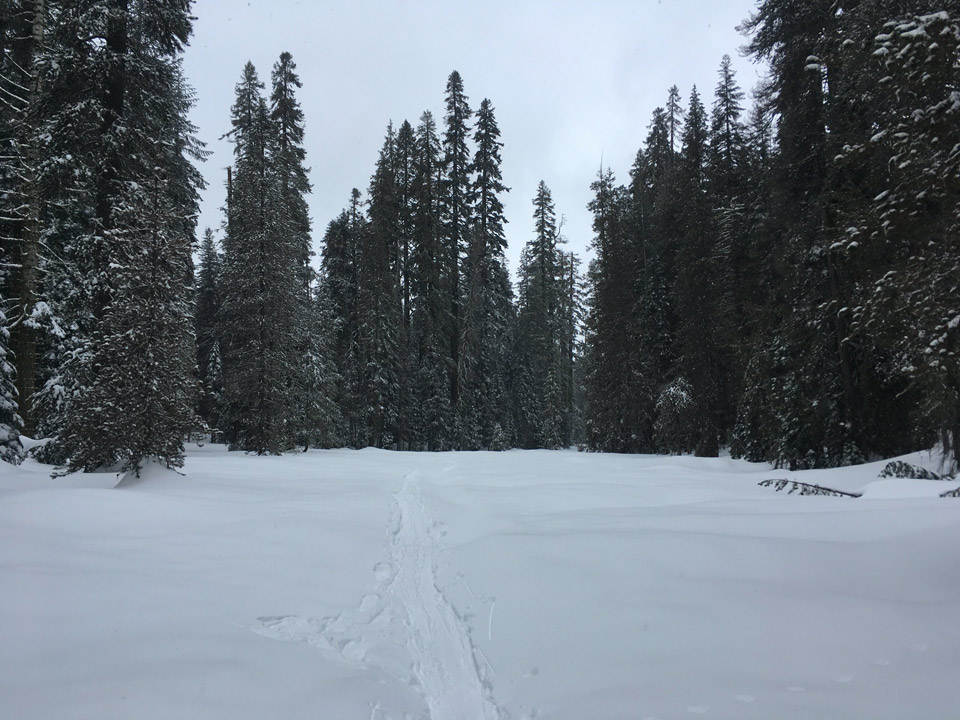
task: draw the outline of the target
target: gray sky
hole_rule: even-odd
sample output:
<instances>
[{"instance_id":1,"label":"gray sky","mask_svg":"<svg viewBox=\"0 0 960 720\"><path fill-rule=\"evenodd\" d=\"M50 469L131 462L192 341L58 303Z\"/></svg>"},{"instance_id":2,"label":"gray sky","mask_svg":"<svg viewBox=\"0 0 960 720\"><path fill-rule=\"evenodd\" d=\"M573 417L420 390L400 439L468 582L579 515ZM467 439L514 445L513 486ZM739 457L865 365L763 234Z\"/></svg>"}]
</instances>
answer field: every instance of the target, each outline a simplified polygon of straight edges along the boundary
<instances>
[{"instance_id":1,"label":"gray sky","mask_svg":"<svg viewBox=\"0 0 960 720\"><path fill-rule=\"evenodd\" d=\"M469 3L440 0L350 0L334 3L312 0L196 0L194 37L185 55L185 71L199 98L192 117L212 154L202 169L210 185L203 194L200 227L221 228L226 166L232 162L231 145L217 139L229 129L229 107L245 61L252 60L269 92L270 71L282 51L291 52L304 86L299 96L305 115L307 160L314 189L310 202L316 250L328 222L346 205L351 187L366 191L388 121L416 123L423 110L431 109L441 129L446 78L453 69L460 71L471 107L476 110L484 97L491 98L501 132L504 183L512 190L504 197L510 269L515 272L521 248L532 234L532 199L540 178L550 186L569 247L584 256L590 240L589 187L603 160L623 183L656 106L664 104L669 86L677 83L685 102L694 83L709 108L722 54L731 54L740 86L748 93L758 83L759 69L737 53L745 40L734 28L755 8L756 0L475 0Z\"/></svg>"}]
</instances>

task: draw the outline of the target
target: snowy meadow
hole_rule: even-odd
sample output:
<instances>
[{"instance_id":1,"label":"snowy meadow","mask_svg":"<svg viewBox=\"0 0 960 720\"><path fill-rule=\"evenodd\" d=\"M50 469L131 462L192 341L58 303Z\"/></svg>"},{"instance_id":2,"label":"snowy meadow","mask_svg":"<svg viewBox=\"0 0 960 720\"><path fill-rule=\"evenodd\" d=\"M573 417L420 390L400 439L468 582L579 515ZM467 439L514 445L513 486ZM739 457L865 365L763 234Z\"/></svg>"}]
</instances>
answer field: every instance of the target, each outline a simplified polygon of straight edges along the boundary
<instances>
[{"instance_id":1,"label":"snowy meadow","mask_svg":"<svg viewBox=\"0 0 960 720\"><path fill-rule=\"evenodd\" d=\"M50 467L31 462L0 468L0 714L4 718L283 718L481 720L598 720L690 718L955 718L960 701L955 673L960 657L960 511L955 498L940 498L960 482L877 478L884 464L794 473L736 460L540 451L429 453L334 450L270 457L245 456L211 445L189 447L183 475L152 465L138 478L99 473L50 479ZM782 477L863 494L860 498L800 496L757 484ZM904 459L932 467L929 456L917 454Z\"/></svg>"}]
</instances>

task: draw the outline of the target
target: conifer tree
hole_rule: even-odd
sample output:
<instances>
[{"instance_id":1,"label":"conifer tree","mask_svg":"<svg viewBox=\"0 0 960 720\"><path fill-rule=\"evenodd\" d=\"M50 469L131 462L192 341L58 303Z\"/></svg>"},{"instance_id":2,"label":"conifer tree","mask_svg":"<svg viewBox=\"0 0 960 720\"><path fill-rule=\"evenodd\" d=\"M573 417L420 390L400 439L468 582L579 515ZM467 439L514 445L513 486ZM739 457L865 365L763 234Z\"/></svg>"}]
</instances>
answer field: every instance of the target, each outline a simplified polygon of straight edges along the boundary
<instances>
[{"instance_id":1,"label":"conifer tree","mask_svg":"<svg viewBox=\"0 0 960 720\"><path fill-rule=\"evenodd\" d=\"M195 339L191 326L191 237L169 220L176 212L176 196L170 182L156 176L149 186L140 185L117 211L117 228L125 231L124 244L115 251L111 274L117 295L107 306L91 343L90 371L95 380L70 406L71 414L61 440L70 450L69 470L91 470L119 460L122 468L138 471L144 460L152 456L175 468L183 464L183 437L193 424L194 391L192 380L195 363Z\"/></svg>"},{"instance_id":2,"label":"conifer tree","mask_svg":"<svg viewBox=\"0 0 960 720\"><path fill-rule=\"evenodd\" d=\"M62 220L55 228L59 264L72 263L52 275L61 288L74 285L60 297L73 325L72 348L60 370L66 390L62 429L55 445L70 470L92 469L118 461L122 469L138 470L146 457L154 456L173 467L183 463L182 437L192 422L193 335L189 300L197 190L203 183L191 161L204 156L187 117L193 94L183 80L179 58L191 30L190 3L141 2L132 7L128 0L92 1L65 6L57 19L59 64L52 63L48 82L66 95L54 94L61 112L50 119L50 143L76 143L89 128L97 141L75 147L81 172L73 175L92 192L61 206ZM77 53L77 43L86 44L88 37L104 37L104 43ZM89 267L86 277L77 271ZM81 81L81 87L64 87Z\"/></svg>"},{"instance_id":3,"label":"conifer tree","mask_svg":"<svg viewBox=\"0 0 960 720\"><path fill-rule=\"evenodd\" d=\"M224 432L231 447L263 454L283 452L297 443L297 407L303 383L301 358L303 329L304 294L303 245L294 216L289 215L283 179L288 173L277 167L282 153L276 128L261 92L263 87L251 62L246 64L232 110L232 134L236 164L227 210L227 225L224 243L224 276L221 306L221 352L224 382Z\"/></svg>"},{"instance_id":4,"label":"conifer tree","mask_svg":"<svg viewBox=\"0 0 960 720\"><path fill-rule=\"evenodd\" d=\"M453 71L447 80L445 124L442 147L443 156L440 192L442 262L441 267L441 286L448 308L444 331L448 341L448 353L450 402L457 424L456 433L459 443L461 415L460 401L464 377L464 359L461 355L463 322L461 277L462 273L462 259L468 245L473 216L473 191L470 175L470 156L467 143L470 137L470 120L473 114L464 91L462 79L457 71Z\"/></svg>"},{"instance_id":5,"label":"conifer tree","mask_svg":"<svg viewBox=\"0 0 960 720\"><path fill-rule=\"evenodd\" d=\"M774 248L778 264L785 269L781 291L772 296L777 306L770 308L766 342L755 349L765 355L748 361L768 375L770 423L740 422L741 426L759 427L767 437L750 441L769 446L768 459L794 467L837 465L862 459L860 444L862 399L856 382L851 345L845 343L847 319L836 311L849 305L848 288L842 280L831 238L837 217L829 212L836 186L830 171L831 138L827 130L828 88L843 81L818 59L827 55L842 13L828 0L799 4L766 0L743 26L752 36L748 48L755 57L770 60L772 97L778 115L776 164L770 186L772 211L781 230Z\"/></svg>"},{"instance_id":6,"label":"conifer tree","mask_svg":"<svg viewBox=\"0 0 960 720\"><path fill-rule=\"evenodd\" d=\"M323 361L317 353L312 335L315 311L311 293L314 272L310 263L312 252L311 224L306 197L311 192L304 146L304 115L295 93L302 87L291 53L282 52L271 73L270 119L277 137L273 147L272 166L279 189L278 229L284 246L294 262L295 287L291 288L296 304L290 309L291 331L298 345L293 352L306 360L296 365L299 371L292 381L297 388L296 395L298 403L293 422L298 444L308 448L315 434L309 419L318 412L309 408L319 402L308 389L323 383L317 378L322 371ZM311 367L310 362L320 364Z\"/></svg>"},{"instance_id":7,"label":"conifer tree","mask_svg":"<svg viewBox=\"0 0 960 720\"><path fill-rule=\"evenodd\" d=\"M707 180L708 133L705 110L694 87L691 93L683 131L678 171L679 186L686 201L686 210L678 239L677 268L675 291L677 312L680 319L677 330L677 355L674 375L687 383L690 400L697 413L686 417L696 423L696 428L687 428L683 435L696 440L696 446L683 449L707 456L717 456L721 439L726 438L727 379L729 371L728 350L732 331L727 328L729 308L725 295L728 257L719 245ZM681 421L682 413L671 425Z\"/></svg>"},{"instance_id":8,"label":"conifer tree","mask_svg":"<svg viewBox=\"0 0 960 720\"><path fill-rule=\"evenodd\" d=\"M417 366L417 416L412 422L424 448L431 450L449 449L453 445L450 376L447 363L449 343L446 336L448 303L443 284L444 252L441 239L441 145L432 113L425 112L421 117L416 133L413 187L411 270L412 306L411 311L412 341L416 346Z\"/></svg>"},{"instance_id":9,"label":"conifer tree","mask_svg":"<svg viewBox=\"0 0 960 720\"><path fill-rule=\"evenodd\" d=\"M342 415L338 403L340 378L335 364L334 335L335 323L325 291L327 287L321 279L315 284L313 300L307 328L306 348L303 360L305 369L304 378L303 397L297 409L303 414L298 420L299 429L298 440L306 448L313 447L328 448L339 447L344 444Z\"/></svg>"},{"instance_id":10,"label":"conifer tree","mask_svg":"<svg viewBox=\"0 0 960 720\"><path fill-rule=\"evenodd\" d=\"M399 411L399 391L401 363L402 298L396 268L399 259L396 252L399 229L400 204L395 179L395 134L390 124L371 183L369 194L369 221L363 234L359 259L358 296L359 329L363 362L363 413L368 434L363 444L387 448L395 442Z\"/></svg>"},{"instance_id":11,"label":"conifer tree","mask_svg":"<svg viewBox=\"0 0 960 720\"><path fill-rule=\"evenodd\" d=\"M629 195L624 187L615 185L613 173L608 170L600 172L591 187L595 197L588 206L593 214L593 245L596 256L589 269L590 294L586 327L585 387L587 444L593 449L616 452L636 452L642 449L643 438L641 408L631 400L636 394L639 377L636 372L632 315L635 302L633 290L633 264L628 232L630 213Z\"/></svg>"},{"instance_id":12,"label":"conifer tree","mask_svg":"<svg viewBox=\"0 0 960 720\"><path fill-rule=\"evenodd\" d=\"M858 373L863 385L865 435L877 444L869 449L891 455L940 441L948 464L956 465L960 422L960 290L956 273L960 263L960 171L957 93L957 69L960 62L960 14L954 11L930 13L920 3L894 4L875 0L854 8L843 18L837 63L842 65L845 77L843 110L856 103L859 113L845 112L844 145L833 170L846 183L839 205L844 217L836 244L842 247L843 271L857 279L847 342L859 354Z\"/></svg>"},{"instance_id":13,"label":"conifer tree","mask_svg":"<svg viewBox=\"0 0 960 720\"><path fill-rule=\"evenodd\" d=\"M583 406L581 369L582 345L580 333L584 318L583 308L585 293L584 282L580 269L580 260L574 252L566 253L560 251L559 256L560 286L559 322L561 327L560 338L561 412L561 445L566 446L583 443Z\"/></svg>"},{"instance_id":14,"label":"conifer tree","mask_svg":"<svg viewBox=\"0 0 960 720\"><path fill-rule=\"evenodd\" d=\"M336 378L334 399L339 412L341 425L339 435L345 444L356 447L362 433L359 427L359 376L360 358L358 304L358 268L360 244L357 229L359 221L359 191L355 190L352 196L351 210L345 210L329 224L323 238L320 286L318 296L328 320L327 342Z\"/></svg>"},{"instance_id":15,"label":"conifer tree","mask_svg":"<svg viewBox=\"0 0 960 720\"><path fill-rule=\"evenodd\" d=\"M509 190L502 183L499 131L491 101L484 99L478 111L474 137L476 149L470 170L474 177L475 211L464 268L466 291L461 357L464 370L465 405L463 414L464 445L469 448L505 448L513 431L509 421L510 405L506 381L509 334L512 310L512 292L504 256L507 242L504 233L505 218L500 196Z\"/></svg>"},{"instance_id":16,"label":"conifer tree","mask_svg":"<svg viewBox=\"0 0 960 720\"><path fill-rule=\"evenodd\" d=\"M204 233L200 251L194 312L195 322L198 390L197 415L211 429L218 428L222 388L222 373L220 357L219 328L221 259L216 247L213 231L208 227Z\"/></svg>"},{"instance_id":17,"label":"conifer tree","mask_svg":"<svg viewBox=\"0 0 960 720\"><path fill-rule=\"evenodd\" d=\"M417 367L417 358L412 328L413 294L413 257L415 205L416 139L414 128L407 120L401 124L396 136L393 167L398 217L396 222L395 255L394 269L397 277L395 281L400 293L400 311L402 320L399 334L398 349L400 368L397 405L396 440L399 449L410 449L415 430L415 387Z\"/></svg>"},{"instance_id":18,"label":"conifer tree","mask_svg":"<svg viewBox=\"0 0 960 720\"><path fill-rule=\"evenodd\" d=\"M42 82L44 61L47 53L44 41L52 9L42 0L4 0L0 5L0 114L0 261L16 272L7 272L0 286L0 294L10 327L9 345L18 366L12 376L17 391L19 408L23 430L29 435L35 434L37 423L32 403L38 384L38 340L39 322L46 308L38 296L40 289L39 264L43 206L42 139L38 132L41 116L37 109L44 87Z\"/></svg>"},{"instance_id":19,"label":"conifer tree","mask_svg":"<svg viewBox=\"0 0 960 720\"><path fill-rule=\"evenodd\" d=\"M524 248L520 269L517 328L518 396L518 443L524 447L558 447L570 440L564 437L564 354L563 339L566 327L563 309L565 287L561 254L557 246L560 239L551 192L544 182L540 181L534 203L535 236Z\"/></svg>"}]
</instances>

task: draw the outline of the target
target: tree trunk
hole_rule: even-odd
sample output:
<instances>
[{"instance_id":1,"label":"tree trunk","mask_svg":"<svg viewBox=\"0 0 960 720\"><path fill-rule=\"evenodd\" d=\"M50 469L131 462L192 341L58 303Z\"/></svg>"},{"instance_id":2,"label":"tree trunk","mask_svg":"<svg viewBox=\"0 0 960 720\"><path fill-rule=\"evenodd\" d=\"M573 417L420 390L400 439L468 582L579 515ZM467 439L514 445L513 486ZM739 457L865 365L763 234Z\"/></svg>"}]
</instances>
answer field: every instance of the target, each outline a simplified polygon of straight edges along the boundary
<instances>
[{"instance_id":1,"label":"tree trunk","mask_svg":"<svg viewBox=\"0 0 960 720\"><path fill-rule=\"evenodd\" d=\"M41 206L42 202L36 168L39 159L32 126L32 110L42 89L42 80L36 68L36 59L43 47L46 13L45 0L35 0L29 36L21 65L29 75L29 94L26 107L22 110L24 121L21 125L25 151L22 170L24 180L22 194L26 208L21 227L21 239L19 257L20 272L14 286L14 292L18 300L18 316L11 330L11 348L17 370L16 381L18 396L19 413L23 421L22 432L28 436L34 436L36 429L36 419L33 407L33 397L37 389L36 329L30 319L34 312L37 300L38 256L41 228Z\"/></svg>"}]
</instances>

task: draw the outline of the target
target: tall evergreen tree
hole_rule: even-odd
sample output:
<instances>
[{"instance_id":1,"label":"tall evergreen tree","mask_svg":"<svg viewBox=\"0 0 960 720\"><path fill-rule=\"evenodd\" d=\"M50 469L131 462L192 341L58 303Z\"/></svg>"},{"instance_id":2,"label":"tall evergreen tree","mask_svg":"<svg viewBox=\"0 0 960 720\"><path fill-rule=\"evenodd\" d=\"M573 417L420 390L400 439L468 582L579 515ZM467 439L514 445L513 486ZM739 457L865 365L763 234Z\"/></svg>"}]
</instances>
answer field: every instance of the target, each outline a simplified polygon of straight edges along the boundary
<instances>
[{"instance_id":1,"label":"tall evergreen tree","mask_svg":"<svg viewBox=\"0 0 960 720\"><path fill-rule=\"evenodd\" d=\"M363 413L368 434L364 444L379 447L389 447L396 441L396 428L399 418L399 393L401 366L402 297L396 269L399 258L396 251L399 232L400 203L395 180L395 134L390 124L379 156L369 193L369 222L363 235L359 259L358 300L359 329L363 362Z\"/></svg>"},{"instance_id":2,"label":"tall evergreen tree","mask_svg":"<svg viewBox=\"0 0 960 720\"><path fill-rule=\"evenodd\" d=\"M695 87L691 93L683 134L678 176L679 185L687 206L678 240L677 269L675 291L677 312L680 319L677 330L677 352L675 377L683 379L690 387L690 401L698 414L690 419L696 423L696 428L686 428L682 435L695 440L695 447L683 448L707 456L716 456L727 431L727 386L729 369L728 354L732 332L728 325L730 308L725 295L728 257L719 243L712 208L712 200L707 181L708 131L705 111Z\"/></svg>"},{"instance_id":3,"label":"tall evergreen tree","mask_svg":"<svg viewBox=\"0 0 960 720\"><path fill-rule=\"evenodd\" d=\"M224 432L231 447L264 454L282 452L297 443L297 406L302 384L301 344L304 285L302 242L284 196L283 172L278 169L279 146L277 130L261 92L263 87L251 62L246 64L232 110L232 130L236 167L227 206L227 224L224 242L224 276L221 309L221 352L224 382Z\"/></svg>"},{"instance_id":4,"label":"tall evergreen tree","mask_svg":"<svg viewBox=\"0 0 960 720\"><path fill-rule=\"evenodd\" d=\"M292 257L296 284L292 291L295 296L295 304L290 313L293 333L298 344L294 351L300 357L315 363L324 364L312 347L315 311L311 293L314 272L310 263L312 252L311 224L306 197L311 192L304 145L304 115L295 93L302 87L291 53L284 51L274 65L271 75L270 118L276 137L271 160L279 193L278 226L285 247ZM298 404L293 422L297 442L307 448L315 434L309 418L317 413L309 408L316 406L318 401L307 388L317 388L320 367L301 362L296 366L300 372L293 378Z\"/></svg>"},{"instance_id":5,"label":"tall evergreen tree","mask_svg":"<svg viewBox=\"0 0 960 720\"><path fill-rule=\"evenodd\" d=\"M413 298L413 255L415 220L416 135L413 126L405 120L397 131L394 156L394 178L398 216L396 224L395 261L396 284L399 289L402 324L399 333L398 349L400 369L397 406L396 441L399 449L409 449L414 436L416 420L415 388L417 368L417 357L412 326Z\"/></svg>"},{"instance_id":6,"label":"tall evergreen tree","mask_svg":"<svg viewBox=\"0 0 960 720\"><path fill-rule=\"evenodd\" d=\"M301 413L299 439L306 447L330 448L344 445L343 420L339 405L340 377L336 368L335 339L336 324L326 292L329 288L321 279L316 281L307 331L306 349L303 361L305 370L303 396L299 408Z\"/></svg>"},{"instance_id":7,"label":"tall evergreen tree","mask_svg":"<svg viewBox=\"0 0 960 720\"><path fill-rule=\"evenodd\" d=\"M471 128L469 122L473 114L464 91L462 79L456 70L447 77L445 127L442 146L443 157L440 193L442 262L441 267L441 288L448 305L448 314L445 324L445 333L448 339L448 354L450 393L450 404L456 417L458 442L460 433L461 411L460 403L465 373L461 349L463 322L461 277L462 273L462 258L469 244L469 233L472 223L474 198L470 175L470 154L468 148Z\"/></svg>"},{"instance_id":8,"label":"tall evergreen tree","mask_svg":"<svg viewBox=\"0 0 960 720\"><path fill-rule=\"evenodd\" d=\"M960 436L960 290L956 273L960 263L960 131L957 124L960 56L960 13L950 10L930 14L921 3L893 3L874 0L857 5L843 18L835 63L843 68L846 81L839 114L845 119L843 151L835 163L835 173L844 184L836 213L844 215L835 243L842 248L842 270L854 279L855 292L846 340L860 359L856 369L864 401L864 434L876 444L869 449L890 455L940 440L949 464L957 465L957 440ZM858 113L842 112L855 104Z\"/></svg>"},{"instance_id":9,"label":"tall evergreen tree","mask_svg":"<svg viewBox=\"0 0 960 720\"><path fill-rule=\"evenodd\" d=\"M559 321L560 326L561 428L560 434L561 444L565 446L584 443L583 423L582 368L582 354L581 329L584 318L583 306L585 294L584 281L580 269L580 260L574 252L566 253L560 251L559 256L560 286Z\"/></svg>"},{"instance_id":10,"label":"tall evergreen tree","mask_svg":"<svg viewBox=\"0 0 960 720\"><path fill-rule=\"evenodd\" d=\"M448 305L443 283L444 252L442 242L441 179L442 175L441 146L435 122L430 112L424 112L416 131L416 139L412 196L411 303L411 332L417 358L417 416L411 421L424 448L432 450L449 449L453 444L450 378L447 363L449 345L445 334Z\"/></svg>"},{"instance_id":11,"label":"tall evergreen tree","mask_svg":"<svg viewBox=\"0 0 960 720\"><path fill-rule=\"evenodd\" d=\"M42 80L44 63L47 53L45 38L51 10L43 0L4 0L0 5L0 114L0 261L17 272L6 273L0 284L0 297L10 325L10 347L16 358L17 370L14 374L23 429L30 436L37 430L33 401L38 384L38 321L47 307L38 298L40 282L39 269L42 209L44 204L41 152L42 141L38 129L41 117L37 109L44 89Z\"/></svg>"},{"instance_id":12,"label":"tall evergreen tree","mask_svg":"<svg viewBox=\"0 0 960 720\"><path fill-rule=\"evenodd\" d=\"M191 30L190 1L164 2L119 0L90 2L66 5L58 16L55 59L47 79L59 111L50 118L48 139L55 151L76 150L79 169L72 180L91 191L60 206L61 222L53 224L60 272L51 272L53 282L73 287L59 297L72 323L72 349L60 369L66 391L61 430L56 445L69 470L91 469L118 461L124 469L138 470L144 459L152 455L175 467L183 462L182 436L192 422L193 335L189 301L192 247L200 178L191 161L203 156L187 117L193 94L183 81L179 58ZM95 141L80 140L87 128ZM106 38L91 46L88 38Z\"/></svg>"},{"instance_id":13,"label":"tall evergreen tree","mask_svg":"<svg viewBox=\"0 0 960 720\"><path fill-rule=\"evenodd\" d=\"M636 452L643 449L642 408L634 401L641 378L635 370L633 308L635 303L633 290L634 266L628 232L630 217L630 199L626 188L616 185L612 171L601 171L591 187L595 197L588 206L593 214L593 246L596 256L589 269L590 296L586 328L585 387L587 444L593 449L616 452Z\"/></svg>"},{"instance_id":14,"label":"tall evergreen tree","mask_svg":"<svg viewBox=\"0 0 960 720\"><path fill-rule=\"evenodd\" d=\"M849 305L848 288L841 277L831 237L838 217L830 212L835 184L830 174L827 89L842 80L818 59L827 55L841 15L831 0L802 3L766 0L743 26L752 36L748 49L755 57L771 61L770 88L778 118L776 163L770 185L772 212L781 231L772 248L784 273L784 284L773 298L778 304L767 314L771 325L764 333L767 340L757 347L749 363L768 377L770 421L762 423L741 418L740 426L757 428L763 436L749 439L751 445L767 445L766 457L782 464L798 467L844 464L861 459L862 401L855 379L850 345L844 342L847 319L836 311Z\"/></svg>"},{"instance_id":15,"label":"tall evergreen tree","mask_svg":"<svg viewBox=\"0 0 960 720\"><path fill-rule=\"evenodd\" d=\"M565 282L562 257L558 247L559 235L551 192L544 182L540 181L534 203L535 236L524 248L520 267L517 329L518 395L518 443L524 447L558 447L570 440L564 436L564 355L563 338L566 331L566 319L563 313Z\"/></svg>"},{"instance_id":16,"label":"tall evergreen tree","mask_svg":"<svg viewBox=\"0 0 960 720\"><path fill-rule=\"evenodd\" d=\"M222 376L220 356L219 327L221 259L215 244L213 230L206 228L201 245L196 286L196 297L194 309L195 329L197 344L197 370L198 390L197 415L211 429L218 429L222 396Z\"/></svg>"},{"instance_id":17,"label":"tall evergreen tree","mask_svg":"<svg viewBox=\"0 0 960 720\"><path fill-rule=\"evenodd\" d=\"M361 363L358 308L358 269L362 224L362 214L359 207L360 193L354 188L350 207L329 223L323 239L319 299L329 320L327 346L330 350L337 380L335 398L342 425L338 434L346 444L356 447L365 435L365 429L360 426L360 371Z\"/></svg>"},{"instance_id":18,"label":"tall evergreen tree","mask_svg":"<svg viewBox=\"0 0 960 720\"><path fill-rule=\"evenodd\" d=\"M506 382L509 334L512 316L512 292L504 254L507 243L504 233L505 218L500 196L509 190L502 183L499 131L491 101L484 99L478 111L474 137L476 149L470 170L474 177L475 210L464 268L466 291L461 355L464 374L463 382L466 393L462 424L464 429L464 446L471 448L505 448L513 431L509 423L510 405Z\"/></svg>"}]
</instances>

